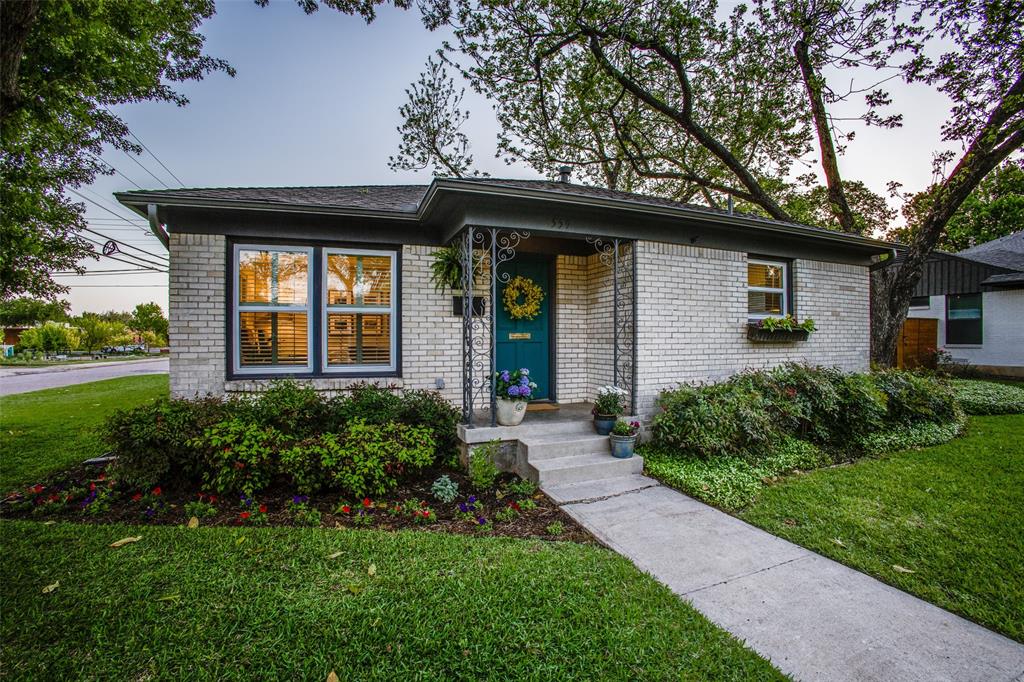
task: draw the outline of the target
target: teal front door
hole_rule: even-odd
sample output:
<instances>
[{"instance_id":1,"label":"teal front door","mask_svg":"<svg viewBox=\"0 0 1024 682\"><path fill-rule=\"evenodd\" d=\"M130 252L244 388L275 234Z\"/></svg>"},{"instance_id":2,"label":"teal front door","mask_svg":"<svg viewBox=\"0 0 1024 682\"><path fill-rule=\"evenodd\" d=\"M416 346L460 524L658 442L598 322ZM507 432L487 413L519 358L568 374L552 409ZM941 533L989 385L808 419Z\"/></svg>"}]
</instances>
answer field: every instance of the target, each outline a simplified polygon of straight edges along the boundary
<instances>
[{"instance_id":1,"label":"teal front door","mask_svg":"<svg viewBox=\"0 0 1024 682\"><path fill-rule=\"evenodd\" d=\"M551 315L550 258L531 254L517 254L514 259L499 266L499 272L508 274L509 282L518 275L533 281L543 290L544 296L540 306L540 313L532 320L511 318L504 304L504 294L507 284L499 280L497 290L497 327L496 331L497 371L529 368L531 379L538 385L533 394L535 400L551 399L553 395L550 372L550 321Z\"/></svg>"}]
</instances>

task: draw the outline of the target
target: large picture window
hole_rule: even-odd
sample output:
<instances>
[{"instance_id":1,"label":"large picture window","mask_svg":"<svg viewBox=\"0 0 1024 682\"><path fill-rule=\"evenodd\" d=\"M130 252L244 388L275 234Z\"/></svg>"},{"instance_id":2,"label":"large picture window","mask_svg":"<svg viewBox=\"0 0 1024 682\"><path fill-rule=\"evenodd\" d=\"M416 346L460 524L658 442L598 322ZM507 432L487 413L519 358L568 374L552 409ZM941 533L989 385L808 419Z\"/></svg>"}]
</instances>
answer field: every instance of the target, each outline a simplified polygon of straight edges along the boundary
<instances>
[{"instance_id":1,"label":"large picture window","mask_svg":"<svg viewBox=\"0 0 1024 682\"><path fill-rule=\"evenodd\" d=\"M769 317L779 317L790 314L788 282L788 264L783 261L772 261L750 258L747 267L748 291L748 318L754 320Z\"/></svg>"},{"instance_id":2,"label":"large picture window","mask_svg":"<svg viewBox=\"0 0 1024 682\"><path fill-rule=\"evenodd\" d=\"M325 372L361 371L365 370L386 371L395 369L395 286L396 265L394 252L342 249L324 249L324 343L323 368Z\"/></svg>"},{"instance_id":3,"label":"large picture window","mask_svg":"<svg viewBox=\"0 0 1024 682\"><path fill-rule=\"evenodd\" d=\"M971 294L948 295L946 310L946 344L955 345L982 345L982 293Z\"/></svg>"},{"instance_id":4,"label":"large picture window","mask_svg":"<svg viewBox=\"0 0 1024 682\"><path fill-rule=\"evenodd\" d=\"M311 282L312 248L237 245L234 250L235 300L235 372L243 373L303 372L311 369Z\"/></svg>"},{"instance_id":5,"label":"large picture window","mask_svg":"<svg viewBox=\"0 0 1024 682\"><path fill-rule=\"evenodd\" d=\"M342 374L374 376L393 375L399 371L398 333L398 251L282 245L237 244L233 246L231 303L232 307L231 374L242 376L284 374L319 376Z\"/></svg>"}]
</instances>

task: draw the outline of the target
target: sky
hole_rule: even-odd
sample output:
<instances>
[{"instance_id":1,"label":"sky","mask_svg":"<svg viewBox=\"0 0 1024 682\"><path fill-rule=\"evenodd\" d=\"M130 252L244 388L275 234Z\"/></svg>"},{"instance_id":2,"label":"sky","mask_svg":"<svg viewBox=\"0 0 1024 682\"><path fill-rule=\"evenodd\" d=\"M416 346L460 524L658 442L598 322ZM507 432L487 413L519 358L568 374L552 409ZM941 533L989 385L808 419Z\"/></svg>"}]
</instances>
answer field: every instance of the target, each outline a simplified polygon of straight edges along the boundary
<instances>
[{"instance_id":1,"label":"sky","mask_svg":"<svg viewBox=\"0 0 1024 682\"><path fill-rule=\"evenodd\" d=\"M386 164L399 145L399 108L406 99L405 89L417 79L428 56L440 45L444 36L425 30L417 12L383 7L372 25L326 8L306 16L292 0L273 0L263 9L249 0L218 0L217 14L202 26L207 54L227 60L238 71L234 79L222 73L174 86L191 100L186 107L148 101L114 108L149 151L136 159L110 149L103 159L119 171L84 188L91 229L124 243L123 250L156 263L166 263L166 251L148 231L144 220L116 202L111 193L140 188L429 183L430 171L393 173ZM884 196L888 180L897 180L910 192L925 188L931 180L931 157L949 106L944 97L928 88L894 82L889 84L898 110L904 114L904 126L892 132L857 126L857 140L839 160L845 178L861 180ZM139 303L154 301L167 311L167 274L156 273L56 277L72 286L69 296L73 313L129 310ZM470 138L477 168L498 177L538 178L534 169L495 158L497 126L489 102L467 89L464 104L472 114L463 130ZM88 261L89 272L130 267L114 260Z\"/></svg>"}]
</instances>

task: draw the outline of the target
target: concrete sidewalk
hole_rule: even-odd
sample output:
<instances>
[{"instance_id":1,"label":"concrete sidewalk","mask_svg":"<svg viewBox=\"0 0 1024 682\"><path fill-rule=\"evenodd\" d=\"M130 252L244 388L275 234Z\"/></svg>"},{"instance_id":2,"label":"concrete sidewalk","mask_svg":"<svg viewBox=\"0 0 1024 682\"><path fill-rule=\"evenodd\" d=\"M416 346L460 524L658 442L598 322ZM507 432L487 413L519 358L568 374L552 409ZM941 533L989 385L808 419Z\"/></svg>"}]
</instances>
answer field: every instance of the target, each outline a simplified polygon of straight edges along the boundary
<instances>
[{"instance_id":1,"label":"concrete sidewalk","mask_svg":"<svg viewBox=\"0 0 1024 682\"><path fill-rule=\"evenodd\" d=\"M607 481L548 490L566 511L610 547L625 556L782 670L798 680L1024 681L1024 646L852 569L779 538L639 475L628 481Z\"/></svg>"}]
</instances>

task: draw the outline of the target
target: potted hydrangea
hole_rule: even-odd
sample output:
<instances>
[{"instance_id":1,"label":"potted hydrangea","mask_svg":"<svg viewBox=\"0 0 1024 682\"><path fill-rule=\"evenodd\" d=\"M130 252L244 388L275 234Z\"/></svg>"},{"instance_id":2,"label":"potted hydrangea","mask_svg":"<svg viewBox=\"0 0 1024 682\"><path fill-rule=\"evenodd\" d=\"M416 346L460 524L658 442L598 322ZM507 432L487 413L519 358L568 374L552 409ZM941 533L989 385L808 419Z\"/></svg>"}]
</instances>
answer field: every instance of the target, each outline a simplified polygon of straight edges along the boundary
<instances>
[{"instance_id":1,"label":"potted hydrangea","mask_svg":"<svg viewBox=\"0 0 1024 682\"><path fill-rule=\"evenodd\" d=\"M617 458L629 458L633 456L636 441L639 435L640 423L636 421L617 420L614 425L611 431L610 436L612 455Z\"/></svg>"},{"instance_id":2,"label":"potted hydrangea","mask_svg":"<svg viewBox=\"0 0 1024 682\"><path fill-rule=\"evenodd\" d=\"M496 373L497 422L504 426L515 426L521 423L525 415L527 403L532 397L532 391L538 386L530 381L528 368L522 368L514 371L502 370Z\"/></svg>"},{"instance_id":3,"label":"potted hydrangea","mask_svg":"<svg viewBox=\"0 0 1024 682\"><path fill-rule=\"evenodd\" d=\"M624 389L609 385L598 389L598 393L592 413L594 417L594 423L597 433L601 435L608 435L615 424L617 417L624 412L624 400L627 393Z\"/></svg>"}]
</instances>

